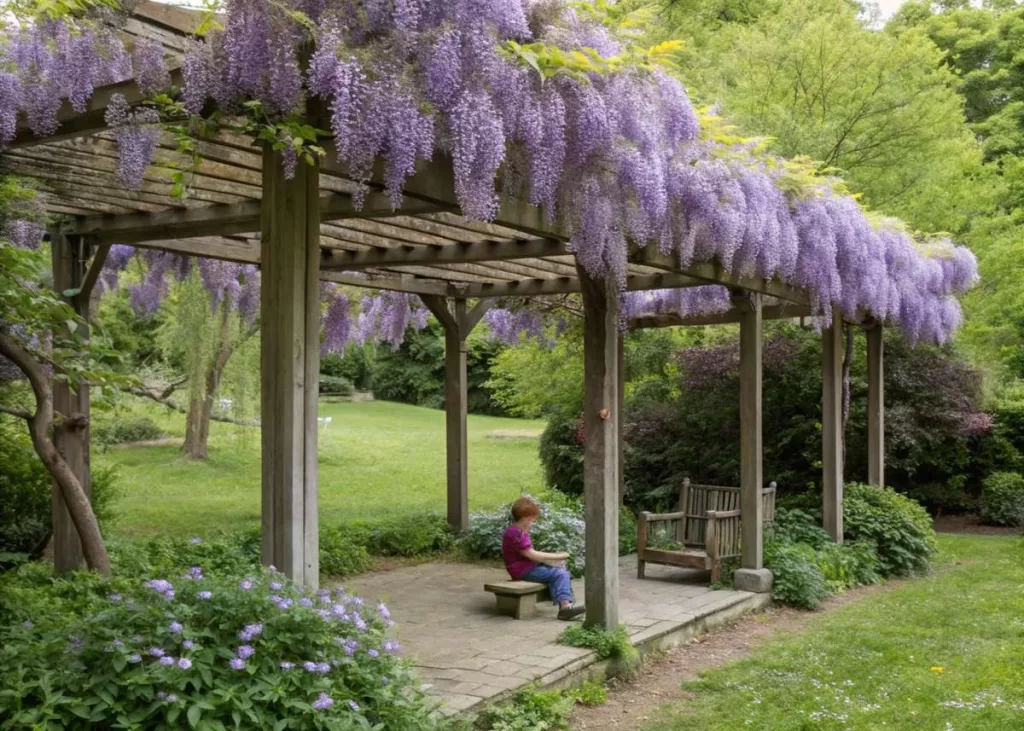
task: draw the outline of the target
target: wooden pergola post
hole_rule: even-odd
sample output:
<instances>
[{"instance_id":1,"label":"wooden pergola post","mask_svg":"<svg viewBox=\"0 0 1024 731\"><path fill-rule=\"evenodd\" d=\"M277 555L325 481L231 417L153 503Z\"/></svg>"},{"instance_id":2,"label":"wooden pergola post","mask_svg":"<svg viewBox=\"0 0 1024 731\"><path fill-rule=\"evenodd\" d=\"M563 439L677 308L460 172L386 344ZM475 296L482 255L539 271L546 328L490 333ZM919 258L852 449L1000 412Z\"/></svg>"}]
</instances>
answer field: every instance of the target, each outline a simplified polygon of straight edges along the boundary
<instances>
[{"instance_id":1,"label":"wooden pergola post","mask_svg":"<svg viewBox=\"0 0 1024 731\"><path fill-rule=\"evenodd\" d=\"M318 518L317 415L320 342L318 167L299 163L291 180L285 178L279 152L263 151L261 231L261 268L262 498L263 564L275 566L302 586L317 588L319 576L318 541Z\"/></svg>"},{"instance_id":2,"label":"wooden pergola post","mask_svg":"<svg viewBox=\"0 0 1024 731\"><path fill-rule=\"evenodd\" d=\"M619 342L618 294L614 281L606 279L595 280L577 264L584 308L584 424L585 434L584 461L584 491L586 526L586 557L585 580L586 624L612 630L618 628L618 521L620 473L619 424Z\"/></svg>"},{"instance_id":3,"label":"wooden pergola post","mask_svg":"<svg viewBox=\"0 0 1024 731\"><path fill-rule=\"evenodd\" d=\"M467 416L468 410L467 339L472 330L490 307L490 301L482 300L469 310L465 298L455 298L450 305L445 298L438 296L422 295L421 299L442 325L445 335L445 394L446 428L447 496L447 516L449 524L458 531L466 531L469 525L468 490L468 445Z\"/></svg>"},{"instance_id":4,"label":"wooden pergola post","mask_svg":"<svg viewBox=\"0 0 1024 731\"><path fill-rule=\"evenodd\" d=\"M763 326L762 299L759 293L753 292L734 298L734 306L740 311L740 415L741 489L740 499L741 521L741 568L735 572L734 582L737 589L764 593L771 590L773 574L763 566L763 504L762 497L763 475L762 392L762 340Z\"/></svg>"},{"instance_id":5,"label":"wooden pergola post","mask_svg":"<svg viewBox=\"0 0 1024 731\"><path fill-rule=\"evenodd\" d=\"M823 526L836 542L843 542L843 445L842 422L842 370L843 348L843 315L837 307L833 309L831 325L824 329L822 336L822 415L823 475L822 485L823 495Z\"/></svg>"},{"instance_id":6,"label":"wooden pergola post","mask_svg":"<svg viewBox=\"0 0 1024 731\"><path fill-rule=\"evenodd\" d=\"M884 463L885 459L884 440L884 357L883 328L881 322L875 322L866 330L868 377L868 422L867 427L868 449L868 483L882 487L885 483Z\"/></svg>"},{"instance_id":7,"label":"wooden pergola post","mask_svg":"<svg viewBox=\"0 0 1024 731\"><path fill-rule=\"evenodd\" d=\"M69 290L77 290L77 294L64 297L87 326L90 316L90 296L98 274L104 263L108 246L100 247L91 268L88 264L90 256L90 245L84 236L67 236L57 228L51 231L51 252L54 289L61 294ZM92 498L90 437L90 392L88 384L81 384L73 391L66 381L54 379L52 383L54 411L66 417L84 417L84 421L73 427L58 425L54 431L54 443L81 484L87 497ZM83 568L85 564L80 538L72 520L59 486L54 482L52 490L52 517L53 557L55 572L62 573Z\"/></svg>"}]
</instances>

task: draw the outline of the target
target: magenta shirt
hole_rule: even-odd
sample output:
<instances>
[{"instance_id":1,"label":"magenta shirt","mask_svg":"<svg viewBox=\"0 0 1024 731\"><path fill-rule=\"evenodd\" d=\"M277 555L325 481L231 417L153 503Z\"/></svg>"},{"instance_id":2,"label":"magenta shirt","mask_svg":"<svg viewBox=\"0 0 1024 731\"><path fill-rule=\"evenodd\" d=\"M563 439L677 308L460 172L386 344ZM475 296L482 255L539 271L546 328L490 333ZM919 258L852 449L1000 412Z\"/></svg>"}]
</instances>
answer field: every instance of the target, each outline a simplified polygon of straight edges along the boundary
<instances>
[{"instance_id":1,"label":"magenta shirt","mask_svg":"<svg viewBox=\"0 0 1024 731\"><path fill-rule=\"evenodd\" d=\"M514 523L505 531L502 541L502 553L506 569L513 580L520 580L537 564L522 556L522 552L532 548L532 542L528 533Z\"/></svg>"}]
</instances>

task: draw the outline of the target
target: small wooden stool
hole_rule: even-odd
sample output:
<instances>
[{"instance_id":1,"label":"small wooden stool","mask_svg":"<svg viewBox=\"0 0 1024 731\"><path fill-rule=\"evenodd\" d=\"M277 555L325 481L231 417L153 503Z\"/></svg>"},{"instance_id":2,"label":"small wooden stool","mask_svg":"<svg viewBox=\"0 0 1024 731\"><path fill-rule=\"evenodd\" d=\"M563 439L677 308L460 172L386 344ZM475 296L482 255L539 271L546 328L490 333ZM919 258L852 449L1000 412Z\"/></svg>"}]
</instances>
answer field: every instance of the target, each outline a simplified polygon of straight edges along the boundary
<instances>
[{"instance_id":1,"label":"small wooden stool","mask_svg":"<svg viewBox=\"0 0 1024 731\"><path fill-rule=\"evenodd\" d=\"M495 594L496 600L496 610L499 615L508 616L521 620L535 615L537 599L550 600L550 592L545 584L527 581L516 581L508 581L485 584L485 591Z\"/></svg>"}]
</instances>

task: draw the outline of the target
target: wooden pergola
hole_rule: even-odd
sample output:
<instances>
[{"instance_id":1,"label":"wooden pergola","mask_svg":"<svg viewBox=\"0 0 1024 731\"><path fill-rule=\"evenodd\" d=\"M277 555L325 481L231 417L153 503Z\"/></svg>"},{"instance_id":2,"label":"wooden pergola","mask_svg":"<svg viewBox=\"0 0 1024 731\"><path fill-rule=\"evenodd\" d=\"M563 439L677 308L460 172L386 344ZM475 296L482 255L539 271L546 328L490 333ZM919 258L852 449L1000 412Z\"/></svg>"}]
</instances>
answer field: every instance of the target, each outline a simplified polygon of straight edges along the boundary
<instances>
[{"instance_id":1,"label":"wooden pergola","mask_svg":"<svg viewBox=\"0 0 1024 731\"><path fill-rule=\"evenodd\" d=\"M359 188L331 151L315 166L299 164L293 180L285 179L279 154L253 146L250 139L226 132L194 142L203 159L185 200L171 196L170 171L188 169L191 163L166 136L139 192L126 191L116 177L116 144L103 122L104 107L116 93L133 103L143 101L133 81L97 90L84 114L61 109L61 129L49 137L36 137L24 129L0 156L0 172L38 180L51 214L62 214L65 223L51 232L55 288L81 290L72 303L87 318L89 295L111 243L259 265L261 269L262 496L263 560L306 586L318 585L317 434L320 305L319 281L417 294L444 327L446 348L447 514L455 528L468 526L466 337L497 298L581 293L585 318L585 404L586 598L588 622L611 628L618 626L618 514L620 490L623 383L617 285L590 277L567 248L570 231L521 199L503 198L494 222L480 223L461 217L450 161L439 153L408 180L397 211L384 192L382 164L361 207L352 201ZM807 293L779 282L731 274L713 262L683 266L649 246L629 256L627 291L722 285L734 293L731 311L689 319L666 315L637 319L631 327L740 323L741 383L743 554L738 584L764 591L760 492L762 488L761 352L763 320L812 314ZM837 540L842 540L841 315L823 333L823 485L825 526ZM140 0L125 32L159 39L170 52L179 52L197 20L191 11ZM882 333L876 324L868 331L870 481L883 483ZM59 571L81 565L81 548L58 490L54 492L55 561ZM59 447L88 490L89 483L89 432L85 429L61 434ZM56 382L57 410L89 415L88 388L72 393Z\"/></svg>"}]
</instances>

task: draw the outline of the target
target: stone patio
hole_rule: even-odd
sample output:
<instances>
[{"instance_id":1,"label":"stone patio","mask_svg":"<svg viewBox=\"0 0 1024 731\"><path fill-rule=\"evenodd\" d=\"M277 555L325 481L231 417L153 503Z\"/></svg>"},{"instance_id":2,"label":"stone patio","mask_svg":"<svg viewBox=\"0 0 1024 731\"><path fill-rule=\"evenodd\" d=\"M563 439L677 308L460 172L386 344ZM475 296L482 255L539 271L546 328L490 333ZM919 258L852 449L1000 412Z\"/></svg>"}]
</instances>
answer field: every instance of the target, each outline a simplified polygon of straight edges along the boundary
<instances>
[{"instance_id":1,"label":"stone patio","mask_svg":"<svg viewBox=\"0 0 1024 731\"><path fill-rule=\"evenodd\" d=\"M521 621L494 615L494 596L483 591L484 583L508 578L501 568L462 563L431 563L357 577L345 586L368 600L386 602L397 625L397 635L406 656L413 659L424 682L442 699L449 714L469 710L535 681L544 687L562 681L599 663L592 651L557 644L557 638L567 624L556 620L554 607L548 603L538 607L537 617ZM637 580L635 556L620 559L620 618L635 645L645 647L673 645L722 622L767 603L768 596L730 590L710 590L708 573L649 565L646 580ZM579 602L583 600L583 581L572 583Z\"/></svg>"}]
</instances>

